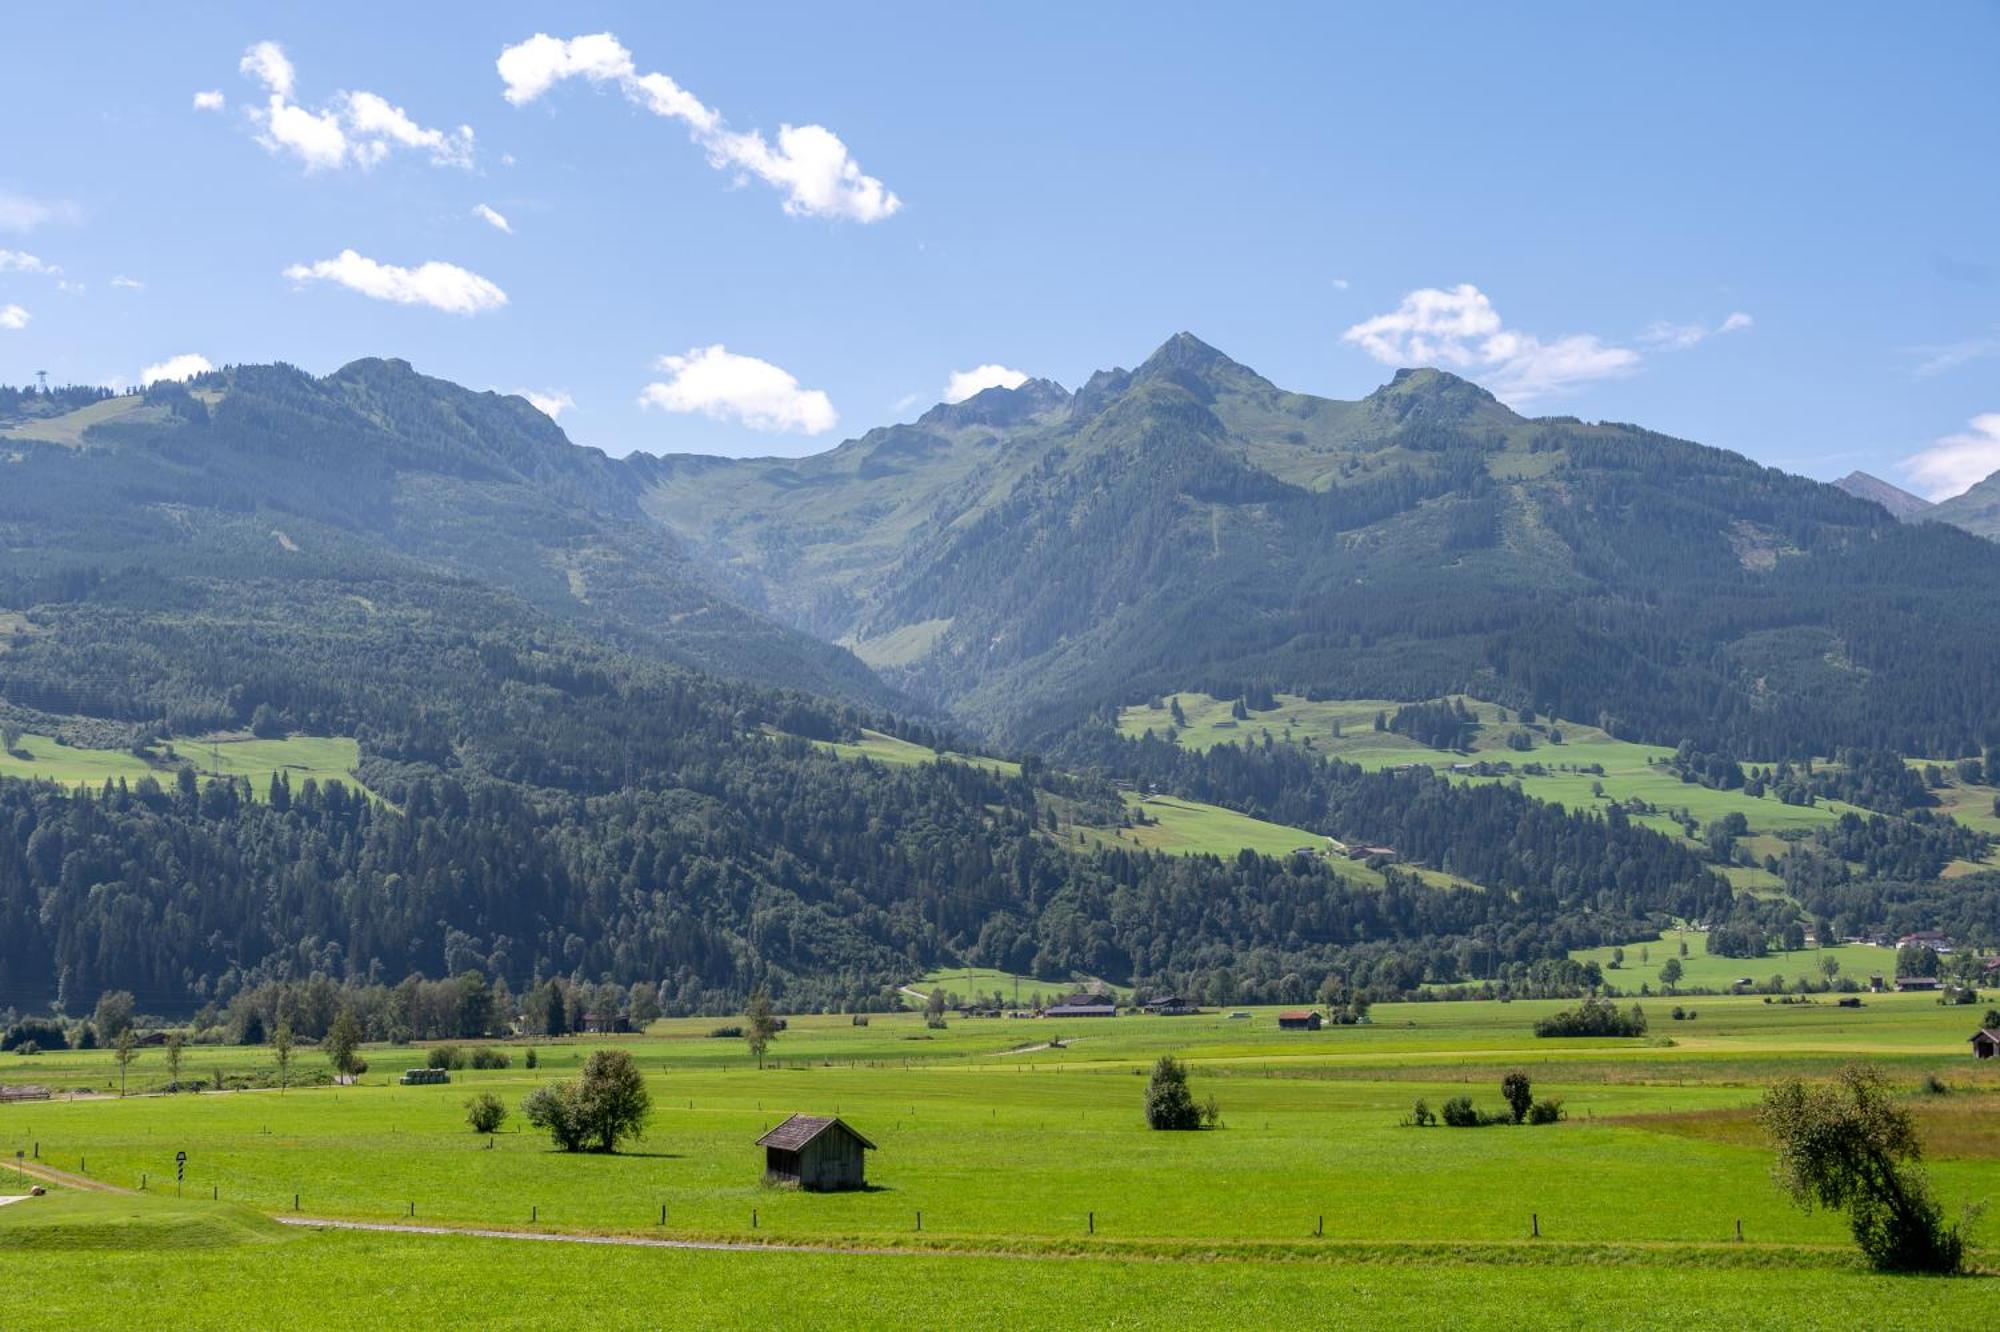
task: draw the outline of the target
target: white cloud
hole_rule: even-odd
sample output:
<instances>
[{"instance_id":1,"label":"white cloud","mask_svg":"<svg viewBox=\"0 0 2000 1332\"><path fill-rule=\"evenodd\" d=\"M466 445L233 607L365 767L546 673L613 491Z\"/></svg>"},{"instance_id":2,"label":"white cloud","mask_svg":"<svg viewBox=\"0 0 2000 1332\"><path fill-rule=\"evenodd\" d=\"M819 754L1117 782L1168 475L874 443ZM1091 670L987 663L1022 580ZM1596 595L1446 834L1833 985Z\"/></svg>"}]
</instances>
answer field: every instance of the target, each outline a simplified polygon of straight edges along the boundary
<instances>
[{"instance_id":1,"label":"white cloud","mask_svg":"<svg viewBox=\"0 0 2000 1332\"><path fill-rule=\"evenodd\" d=\"M499 231L511 235L514 230L506 217L485 203L478 203L471 212Z\"/></svg>"},{"instance_id":2,"label":"white cloud","mask_svg":"<svg viewBox=\"0 0 2000 1332\"><path fill-rule=\"evenodd\" d=\"M273 95L288 99L294 90L295 70L282 48L276 42L264 40L248 48L239 62L239 72L260 83Z\"/></svg>"},{"instance_id":3,"label":"white cloud","mask_svg":"<svg viewBox=\"0 0 2000 1332\"><path fill-rule=\"evenodd\" d=\"M246 107L244 112L259 129L258 140L273 154L290 153L312 171L348 166L374 167L400 147L427 152L432 164L470 169L473 164L475 134L469 125L449 131L420 125L404 109L369 91L338 92L328 106L315 110L292 101L297 76L290 61L277 43L266 41L252 45L239 62L240 72L265 87L266 105ZM208 93L196 95L196 106L203 106Z\"/></svg>"},{"instance_id":4,"label":"white cloud","mask_svg":"<svg viewBox=\"0 0 2000 1332\"><path fill-rule=\"evenodd\" d=\"M26 309L17 304L0 305L0 329L19 331L26 328L32 317Z\"/></svg>"},{"instance_id":5,"label":"white cloud","mask_svg":"<svg viewBox=\"0 0 2000 1332\"><path fill-rule=\"evenodd\" d=\"M0 272L10 271L49 276L61 277L63 270L60 266L48 264L35 255L22 251L0 248Z\"/></svg>"},{"instance_id":6,"label":"white cloud","mask_svg":"<svg viewBox=\"0 0 2000 1332\"><path fill-rule=\"evenodd\" d=\"M1604 343L1593 334L1570 334L1545 342L1534 335L1506 328L1487 296L1471 283L1450 289L1420 289L1407 294L1396 310L1351 326L1342 336L1381 362L1392 366L1439 365L1473 374L1501 399L1519 405L1596 380L1631 374L1641 360L1631 349Z\"/></svg>"},{"instance_id":7,"label":"white cloud","mask_svg":"<svg viewBox=\"0 0 2000 1332\"><path fill-rule=\"evenodd\" d=\"M784 193L787 213L869 222L881 221L901 209L901 200L877 179L863 173L838 136L821 125L780 125L775 145L759 131L728 130L721 115L663 73L638 73L630 52L609 32L582 36L565 41L539 32L532 38L503 50L496 63L508 102L520 107L534 101L560 81L580 77L597 84L615 83L628 99L658 116L682 122L716 168L755 176Z\"/></svg>"},{"instance_id":8,"label":"white cloud","mask_svg":"<svg viewBox=\"0 0 2000 1332\"><path fill-rule=\"evenodd\" d=\"M1341 277L1336 277L1331 279L1331 285L1338 291L1348 291L1351 285L1349 280Z\"/></svg>"},{"instance_id":9,"label":"white cloud","mask_svg":"<svg viewBox=\"0 0 2000 1332\"><path fill-rule=\"evenodd\" d=\"M30 232L45 224L55 222L75 222L80 216L80 210L71 202L64 200L43 200L22 195L0 192L0 231L23 233Z\"/></svg>"},{"instance_id":10,"label":"white cloud","mask_svg":"<svg viewBox=\"0 0 2000 1332\"><path fill-rule=\"evenodd\" d=\"M482 276L450 263L431 261L413 268L382 264L347 248L337 257L310 264L294 264L283 271L293 281L328 280L373 298L400 304L423 305L454 314L474 314L503 307L509 299L498 286Z\"/></svg>"},{"instance_id":11,"label":"white cloud","mask_svg":"<svg viewBox=\"0 0 2000 1332\"><path fill-rule=\"evenodd\" d=\"M111 287L136 291L143 290L145 284L141 281L125 275L116 275L110 281Z\"/></svg>"},{"instance_id":12,"label":"white cloud","mask_svg":"<svg viewBox=\"0 0 2000 1332\"><path fill-rule=\"evenodd\" d=\"M558 420L563 412L575 407L575 401L567 391L556 389L542 390L520 389L515 391L517 396L525 398L530 404L553 420Z\"/></svg>"},{"instance_id":13,"label":"white cloud","mask_svg":"<svg viewBox=\"0 0 2000 1332\"><path fill-rule=\"evenodd\" d=\"M1900 467L1906 477L1930 499L1941 500L1958 494L2000 470L2000 412L1980 414L1971 419L1968 431L1943 437L1928 448L1902 461Z\"/></svg>"},{"instance_id":14,"label":"white cloud","mask_svg":"<svg viewBox=\"0 0 2000 1332\"><path fill-rule=\"evenodd\" d=\"M220 89L199 91L193 93L192 104L193 109L207 111L220 111L226 108L226 96Z\"/></svg>"},{"instance_id":15,"label":"white cloud","mask_svg":"<svg viewBox=\"0 0 2000 1332\"><path fill-rule=\"evenodd\" d=\"M947 403L959 403L991 387L1017 388L1029 378L1025 373L999 364L981 364L970 370L952 372L943 391L943 401Z\"/></svg>"},{"instance_id":16,"label":"white cloud","mask_svg":"<svg viewBox=\"0 0 2000 1332\"><path fill-rule=\"evenodd\" d=\"M1700 323L1679 324L1663 321L1652 324L1640 334L1640 341L1672 350L1687 350L1708 339L1751 328L1755 322L1749 314L1739 311L1730 314L1718 325L1712 328Z\"/></svg>"},{"instance_id":17,"label":"white cloud","mask_svg":"<svg viewBox=\"0 0 2000 1332\"><path fill-rule=\"evenodd\" d=\"M147 386L159 381L182 381L211 371L215 368L208 359L198 354L186 353L170 357L161 362L144 367L141 372L141 384Z\"/></svg>"},{"instance_id":18,"label":"white cloud","mask_svg":"<svg viewBox=\"0 0 2000 1332\"><path fill-rule=\"evenodd\" d=\"M646 385L639 399L641 405L681 413L700 412L716 420L735 421L753 430L817 435L835 427L839 416L823 391L801 389L795 376L760 358L729 353L721 343L659 359L658 368L669 373L670 379Z\"/></svg>"}]
</instances>

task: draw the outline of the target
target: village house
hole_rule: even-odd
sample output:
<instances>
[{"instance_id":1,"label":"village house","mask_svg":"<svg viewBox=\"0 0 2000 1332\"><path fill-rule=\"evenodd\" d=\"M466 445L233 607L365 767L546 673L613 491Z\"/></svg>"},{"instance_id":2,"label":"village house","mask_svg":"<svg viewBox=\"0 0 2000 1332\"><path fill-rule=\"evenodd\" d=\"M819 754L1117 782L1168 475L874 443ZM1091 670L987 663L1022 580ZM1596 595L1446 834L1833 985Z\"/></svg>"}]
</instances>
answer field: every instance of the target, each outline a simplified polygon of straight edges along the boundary
<instances>
[{"instance_id":1,"label":"village house","mask_svg":"<svg viewBox=\"0 0 2000 1332\"><path fill-rule=\"evenodd\" d=\"M590 1034L604 1034L625 1033L631 1030L630 1023L622 1014L593 1010L583 1014L583 1031Z\"/></svg>"},{"instance_id":2,"label":"village house","mask_svg":"<svg viewBox=\"0 0 2000 1332\"><path fill-rule=\"evenodd\" d=\"M1937 977L1925 976L1899 976L1896 981L1896 989L1900 992L1923 992L1936 991L1941 988L1941 982Z\"/></svg>"},{"instance_id":3,"label":"village house","mask_svg":"<svg viewBox=\"0 0 2000 1332\"><path fill-rule=\"evenodd\" d=\"M838 1118L794 1114L756 1140L766 1151L765 1184L815 1191L839 1191L865 1188L865 1150L875 1150L874 1144Z\"/></svg>"},{"instance_id":4,"label":"village house","mask_svg":"<svg viewBox=\"0 0 2000 1332\"><path fill-rule=\"evenodd\" d=\"M1199 1012L1198 1005L1175 994L1167 994L1154 997L1142 1006L1145 1013L1156 1015L1191 1015Z\"/></svg>"},{"instance_id":5,"label":"village house","mask_svg":"<svg viewBox=\"0 0 2000 1332\"><path fill-rule=\"evenodd\" d=\"M1044 1018L1108 1018L1116 1016L1116 1006L1113 1002L1094 1000L1090 1002L1072 1003L1067 1002L1046 1008L1043 1012Z\"/></svg>"}]
</instances>

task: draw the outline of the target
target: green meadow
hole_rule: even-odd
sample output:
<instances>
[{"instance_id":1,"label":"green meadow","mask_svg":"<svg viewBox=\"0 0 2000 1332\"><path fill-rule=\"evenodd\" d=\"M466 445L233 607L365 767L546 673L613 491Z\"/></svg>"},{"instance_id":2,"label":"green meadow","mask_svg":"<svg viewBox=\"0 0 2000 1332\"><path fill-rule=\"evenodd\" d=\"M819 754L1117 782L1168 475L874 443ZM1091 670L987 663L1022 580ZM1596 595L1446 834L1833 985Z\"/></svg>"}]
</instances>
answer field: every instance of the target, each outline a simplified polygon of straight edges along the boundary
<instances>
[{"instance_id":1,"label":"green meadow","mask_svg":"<svg viewBox=\"0 0 2000 1332\"><path fill-rule=\"evenodd\" d=\"M1834 979L1847 978L1866 985L1871 976L1880 975L1892 982L1895 974L1895 949L1862 944L1847 944L1772 953L1762 958L1734 958L1709 954L1707 933L1699 930L1666 931L1660 939L1622 944L1623 962L1614 968L1616 948L1609 946L1571 951L1570 956L1580 962L1596 961L1604 970L1606 981L1628 991L1637 991L1643 983L1661 991L1660 971L1671 957L1680 959L1683 974L1676 986L1682 990L1701 989L1726 990L1744 978L1759 985L1774 976L1783 977L1788 988L1796 988L1800 979L1819 984L1828 978L1824 963L1835 963ZM1866 1003L1878 1000L1883 996L1861 996ZM1686 957L1679 952L1682 942L1688 947Z\"/></svg>"},{"instance_id":2,"label":"green meadow","mask_svg":"<svg viewBox=\"0 0 2000 1332\"><path fill-rule=\"evenodd\" d=\"M1494 704L1458 695L1478 720L1467 753L1438 751L1397 733L1374 730L1376 714L1392 714L1402 704L1391 700L1308 700L1295 695L1276 694L1276 708L1235 719L1232 701L1198 693L1180 693L1178 698L1187 725L1175 727L1167 697L1157 709L1146 703L1121 709L1118 726L1124 736L1175 734L1178 744L1199 750L1230 743L1290 743L1370 769L1410 765L1428 766L1463 781L1517 781L1526 793L1572 810L1601 808L1610 801L1643 801L1658 812L1636 815L1636 821L1678 838L1685 831L1674 815L1685 812L1703 827L1731 813L1742 813L1752 833L1745 844L1758 857L1783 854L1782 836L1828 825L1847 812L1869 813L1838 801L1822 800L1808 807L1682 782L1667 764L1674 751L1670 747L1619 740L1600 728L1547 717L1526 725ZM2000 788L1965 782L1949 764L1910 759L1913 765L1938 768L1945 784L1935 790L1939 811L1983 831L2000 834ZM1729 866L1723 871L1737 888L1753 892L1782 891L1781 881L1761 867ZM1512 763L1512 773L1485 776L1462 770L1482 761ZM1958 862L1946 874L1967 873L1992 866ZM1512 749L1509 738L1525 734L1530 749ZM1518 771L1525 764L1542 765L1539 775Z\"/></svg>"},{"instance_id":3,"label":"green meadow","mask_svg":"<svg viewBox=\"0 0 2000 1332\"><path fill-rule=\"evenodd\" d=\"M1532 1317L1721 1327L1732 1319L1822 1326L1845 1306L1920 1289L1862 1273L1838 1217L1797 1212L1776 1190L1749 1110L1771 1078L1869 1059L1911 1090L1938 1192L1952 1206L2000 1194L2000 1069L1974 1065L1965 1042L1977 1017L1917 995L1881 995L1859 1009L1704 996L1694 1022L1671 1022L1657 999L1644 1039L1537 1040L1530 1029L1557 1001L1379 1004L1369 1025L1291 1033L1264 1007L1245 1018L957 1019L934 1031L916 1013L793 1017L760 1071L740 1040L710 1037L716 1019L663 1020L642 1036L506 1042L511 1068L453 1073L450 1086L395 1086L424 1048L376 1046L359 1085L163 1095L164 1053L144 1050L121 1097L108 1051L0 1056L0 1079L55 1087L56 1100L0 1105L0 1151L142 1194L103 1202L66 1190L0 1210L0 1251L35 1249L38 1273L92 1270L94 1283L38 1282L32 1325L101 1324L116 1293L137 1323L170 1274L243 1325L309 1322L361 1304L337 1274L367 1269L372 1300L432 1301L426 1319L493 1324L491 1299L556 1298L547 1285L559 1272L564 1312L669 1295L699 1320L729 1323L765 1309L783 1325L880 1325L895 1311L951 1326L1156 1325L1164 1318L1263 1326L1346 1308L1345 1322ZM655 1105L647 1137L617 1155L564 1155L514 1118L489 1140L465 1127L464 1099L489 1090L509 1105L608 1044L633 1053ZM819 1195L765 1188L756 1136L791 1112L839 1114L874 1141L867 1192ZM820 1250L800 1253L588 1248L455 1236L278 1230L262 1220L311 1217ZM1518 1067L1566 1108L1561 1124L1463 1129L1403 1127L1413 1101L1463 1094L1498 1110L1500 1075ZM1140 1112L1145 1069L1166 1051L1189 1062L1196 1096L1218 1098L1222 1127L1184 1135L1147 1132ZM270 1071L267 1047L188 1048L184 1076ZM1927 1309L1970 1313L1994 1295L1981 1279L1923 1284ZM1012 976L945 971L912 987L1007 989ZM323 1077L318 1053L303 1051L292 1076ZM1980 1263L2000 1264L1991 1233L1978 1231ZM538 1321L533 1303L509 1306L501 1320ZM1463 1282L1492 1293L1467 1315ZM1916 1095L1927 1074L1948 1084L1947 1095ZM294 1297L300 1286L330 1288L328 1303ZM189 1153L185 1183L173 1182L177 1151Z\"/></svg>"},{"instance_id":4,"label":"green meadow","mask_svg":"<svg viewBox=\"0 0 2000 1332\"><path fill-rule=\"evenodd\" d=\"M0 752L0 777L53 781L73 787L99 786L108 781L134 782L149 776L170 786L183 762L194 766L201 778L240 777L248 779L257 798L263 799L272 774L284 771L294 790L307 779L355 783L354 770L359 762L358 742L350 738L295 736L279 739L237 737L165 741L153 761L125 750L84 749L64 745L49 736L24 734L11 752Z\"/></svg>"}]
</instances>

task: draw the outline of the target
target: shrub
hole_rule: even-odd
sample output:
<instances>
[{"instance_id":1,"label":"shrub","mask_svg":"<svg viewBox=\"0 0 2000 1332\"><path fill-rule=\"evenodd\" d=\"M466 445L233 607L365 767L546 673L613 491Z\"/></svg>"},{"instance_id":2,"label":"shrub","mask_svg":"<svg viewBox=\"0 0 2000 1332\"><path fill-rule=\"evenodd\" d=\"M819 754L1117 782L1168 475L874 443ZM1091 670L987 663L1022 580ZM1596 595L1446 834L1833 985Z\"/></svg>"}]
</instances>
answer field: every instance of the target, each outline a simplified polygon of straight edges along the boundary
<instances>
[{"instance_id":1,"label":"shrub","mask_svg":"<svg viewBox=\"0 0 2000 1332\"><path fill-rule=\"evenodd\" d=\"M42 1052L39 1046L34 1040L26 1040L14 1048L16 1054L23 1056L35 1056Z\"/></svg>"},{"instance_id":2,"label":"shrub","mask_svg":"<svg viewBox=\"0 0 2000 1332\"><path fill-rule=\"evenodd\" d=\"M32 1043L40 1050L65 1050L69 1048L68 1041L61 1025L51 1020L31 1018L15 1023L0 1038L0 1051L14 1050L25 1043Z\"/></svg>"},{"instance_id":3,"label":"shrub","mask_svg":"<svg viewBox=\"0 0 2000 1332\"><path fill-rule=\"evenodd\" d=\"M1192 1130L1200 1127L1201 1113L1189 1091L1185 1067L1171 1055L1161 1055L1155 1066L1145 1092L1145 1112L1148 1125L1155 1130Z\"/></svg>"},{"instance_id":4,"label":"shrub","mask_svg":"<svg viewBox=\"0 0 2000 1332\"><path fill-rule=\"evenodd\" d=\"M539 1087L523 1099L520 1108L525 1119L534 1127L549 1133L555 1146L565 1152L582 1151L584 1141L574 1106L575 1085L572 1081Z\"/></svg>"},{"instance_id":5,"label":"shrub","mask_svg":"<svg viewBox=\"0 0 2000 1332\"><path fill-rule=\"evenodd\" d=\"M1643 1035L1648 1027L1643 1011L1636 1002L1628 1012L1622 1012L1609 999L1585 998L1576 1008L1560 1011L1537 1022L1534 1029L1537 1037L1593 1037L1610 1036L1629 1037Z\"/></svg>"},{"instance_id":6,"label":"shrub","mask_svg":"<svg viewBox=\"0 0 2000 1332\"><path fill-rule=\"evenodd\" d=\"M1544 1098L1533 1103L1527 1114L1527 1122L1532 1125L1538 1125L1554 1123L1564 1119L1566 1115L1559 1098Z\"/></svg>"},{"instance_id":7,"label":"shrub","mask_svg":"<svg viewBox=\"0 0 2000 1332\"><path fill-rule=\"evenodd\" d=\"M1950 1094L1950 1087L1933 1072L1925 1076L1920 1086L1920 1090L1924 1095L1938 1096Z\"/></svg>"},{"instance_id":8,"label":"shrub","mask_svg":"<svg viewBox=\"0 0 2000 1332\"><path fill-rule=\"evenodd\" d=\"M1211 1094L1204 1099L1201 1108L1202 1127L1209 1129L1219 1128L1221 1124L1221 1111L1217 1098Z\"/></svg>"},{"instance_id":9,"label":"shrub","mask_svg":"<svg viewBox=\"0 0 2000 1332\"><path fill-rule=\"evenodd\" d=\"M721 1039L739 1039L743 1037L744 1031L742 1026L738 1024L724 1024L714 1027L708 1034L710 1038Z\"/></svg>"},{"instance_id":10,"label":"shrub","mask_svg":"<svg viewBox=\"0 0 2000 1332\"><path fill-rule=\"evenodd\" d=\"M1482 1123L1481 1117L1474 1108L1469 1097L1461 1095L1447 1099L1442 1108L1442 1119L1445 1126L1458 1127L1476 1127Z\"/></svg>"},{"instance_id":11,"label":"shrub","mask_svg":"<svg viewBox=\"0 0 2000 1332\"><path fill-rule=\"evenodd\" d=\"M427 1053L426 1066L433 1069L458 1070L465 1068L465 1058L463 1053L456 1045L441 1045L431 1048Z\"/></svg>"},{"instance_id":12,"label":"shrub","mask_svg":"<svg viewBox=\"0 0 2000 1332\"><path fill-rule=\"evenodd\" d=\"M1426 1099L1420 1098L1414 1102L1410 1123L1417 1127L1426 1127L1435 1126L1437 1122L1437 1116L1429 1107Z\"/></svg>"},{"instance_id":13,"label":"shrub","mask_svg":"<svg viewBox=\"0 0 2000 1332\"><path fill-rule=\"evenodd\" d=\"M524 1057L524 1066L529 1069L534 1069L538 1067L538 1057L537 1050L533 1047L529 1047L526 1051Z\"/></svg>"},{"instance_id":14,"label":"shrub","mask_svg":"<svg viewBox=\"0 0 2000 1332\"><path fill-rule=\"evenodd\" d=\"M506 1107L497 1096L489 1092L482 1092L466 1101L466 1121L477 1134L493 1134L503 1125L508 1113Z\"/></svg>"},{"instance_id":15,"label":"shrub","mask_svg":"<svg viewBox=\"0 0 2000 1332\"><path fill-rule=\"evenodd\" d=\"M511 1066L511 1058L506 1051L484 1046L473 1049L470 1058L470 1066L477 1070L505 1069Z\"/></svg>"},{"instance_id":16,"label":"shrub","mask_svg":"<svg viewBox=\"0 0 2000 1332\"><path fill-rule=\"evenodd\" d=\"M1501 1085L1502 1096L1509 1105L1513 1120L1517 1124L1524 1121L1533 1103L1530 1079L1525 1072L1515 1069L1504 1076Z\"/></svg>"}]
</instances>

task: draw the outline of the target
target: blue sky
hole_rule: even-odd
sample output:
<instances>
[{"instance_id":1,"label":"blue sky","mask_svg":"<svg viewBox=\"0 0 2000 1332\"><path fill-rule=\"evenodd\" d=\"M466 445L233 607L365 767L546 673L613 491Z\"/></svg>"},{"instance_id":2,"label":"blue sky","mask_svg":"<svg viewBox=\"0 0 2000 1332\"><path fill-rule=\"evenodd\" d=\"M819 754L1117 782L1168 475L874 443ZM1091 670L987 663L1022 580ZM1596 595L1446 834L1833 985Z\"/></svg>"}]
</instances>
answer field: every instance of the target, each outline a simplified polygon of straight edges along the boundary
<instances>
[{"instance_id":1,"label":"blue sky","mask_svg":"<svg viewBox=\"0 0 2000 1332\"><path fill-rule=\"evenodd\" d=\"M45 6L9 12L0 117L0 381L136 381L147 366L284 359L321 374L361 355L393 355L466 385L543 393L575 440L610 450L808 453L922 409L981 366L1078 382L1187 328L1288 388L1352 398L1406 361L1446 364L1537 412L1634 421L1826 478L1858 466L1936 493L2000 467L2000 107L1992 93L2000 14L1994 3L1937 4L1915 16L1864 6L1013 5L1003 7L752 5Z\"/></svg>"}]
</instances>

